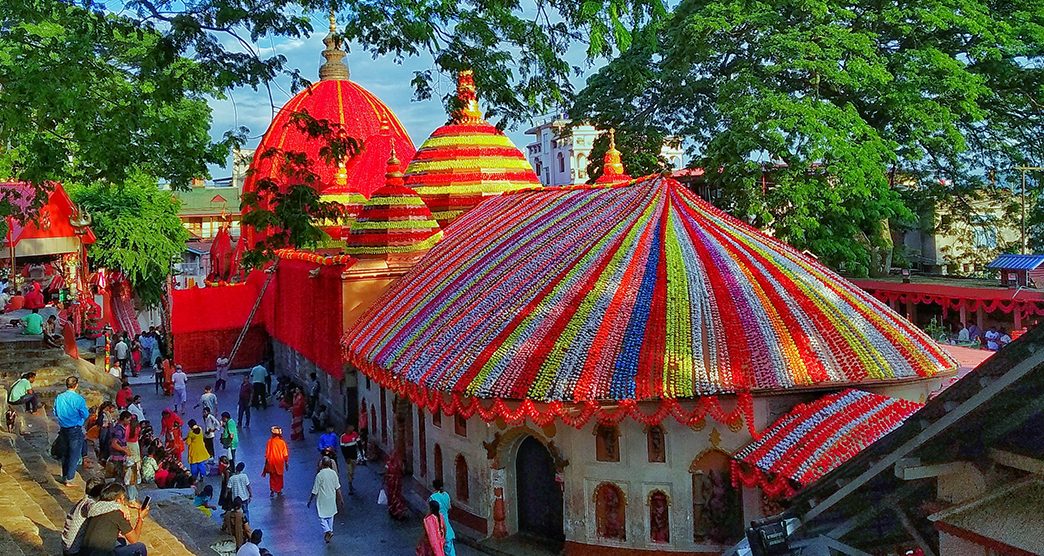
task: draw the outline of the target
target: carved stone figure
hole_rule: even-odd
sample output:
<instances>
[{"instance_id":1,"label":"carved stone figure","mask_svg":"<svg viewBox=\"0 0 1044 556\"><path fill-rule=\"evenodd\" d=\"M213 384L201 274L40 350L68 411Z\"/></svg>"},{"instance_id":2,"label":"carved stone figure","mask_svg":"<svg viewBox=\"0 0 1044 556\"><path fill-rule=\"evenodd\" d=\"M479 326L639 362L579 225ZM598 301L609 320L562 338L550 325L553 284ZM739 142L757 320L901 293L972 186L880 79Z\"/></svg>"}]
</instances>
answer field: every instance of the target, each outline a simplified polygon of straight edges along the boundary
<instances>
[{"instance_id":1,"label":"carved stone figure","mask_svg":"<svg viewBox=\"0 0 1044 556\"><path fill-rule=\"evenodd\" d=\"M661 491L654 491L650 496L649 504L650 510L650 537L652 542L659 543L670 543L669 518L669 505L667 495Z\"/></svg>"},{"instance_id":2,"label":"carved stone figure","mask_svg":"<svg viewBox=\"0 0 1044 556\"><path fill-rule=\"evenodd\" d=\"M626 540L625 527L625 504L622 493L616 485L606 483L599 486L596 492L596 520L600 537L609 539Z\"/></svg>"}]
</instances>

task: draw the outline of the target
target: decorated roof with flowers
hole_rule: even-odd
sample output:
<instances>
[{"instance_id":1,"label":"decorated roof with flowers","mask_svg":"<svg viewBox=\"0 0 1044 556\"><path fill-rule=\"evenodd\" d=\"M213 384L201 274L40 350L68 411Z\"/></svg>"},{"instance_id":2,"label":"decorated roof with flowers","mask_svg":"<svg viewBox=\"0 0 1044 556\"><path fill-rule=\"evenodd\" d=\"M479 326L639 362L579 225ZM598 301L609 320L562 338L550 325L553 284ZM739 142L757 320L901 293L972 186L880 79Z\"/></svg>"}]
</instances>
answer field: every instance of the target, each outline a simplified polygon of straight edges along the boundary
<instances>
[{"instance_id":1,"label":"decorated roof with flowers","mask_svg":"<svg viewBox=\"0 0 1044 556\"><path fill-rule=\"evenodd\" d=\"M352 222L349 234L345 237L347 253L361 257L386 256L418 252L432 248L443 236L441 229L419 195L409 188L404 186L400 165L393 152L387 163L386 185L375 192Z\"/></svg>"},{"instance_id":2,"label":"decorated roof with flowers","mask_svg":"<svg viewBox=\"0 0 1044 556\"><path fill-rule=\"evenodd\" d=\"M449 123L435 130L414 155L405 173L405 184L419 193L441 225L445 225L480 202L485 197L511 191L540 186L536 175L527 159L505 134L484 119L478 107L472 71L463 71L458 78L458 100L461 106L452 116Z\"/></svg>"},{"instance_id":3,"label":"decorated roof with flowers","mask_svg":"<svg viewBox=\"0 0 1044 556\"><path fill-rule=\"evenodd\" d=\"M396 151L402 157L412 157L415 148L405 129L391 110L377 97L358 84L350 80L348 69L343 60L346 54L341 47L341 41L331 16L330 34L324 40L326 47L322 54L327 60L320 69L320 80L301 91L285 104L275 116L257 148L243 187L245 193L256 190L258 182L263 179L280 179L277 157L265 157L264 153L274 148L286 152L304 153L313 166L309 169L317 175L317 187L322 191L338 183L338 173L351 191L367 198L384 184L384 166L390 152L390 143L377 141L373 146L366 141L381 131L383 125L387 127ZM323 139L312 137L295 122L298 112L305 112L312 118L340 125L346 135L363 143L363 149L385 149L375 157L354 156L342 165L328 164L319 153L326 143Z\"/></svg>"},{"instance_id":4,"label":"decorated roof with flowers","mask_svg":"<svg viewBox=\"0 0 1044 556\"><path fill-rule=\"evenodd\" d=\"M847 388L807 404L800 404L781 417L756 440L734 454L732 479L735 485L759 486L772 497L789 496L798 487L807 486L854 456L866 447L898 427L923 405L918 403Z\"/></svg>"},{"instance_id":5,"label":"decorated roof with flowers","mask_svg":"<svg viewBox=\"0 0 1044 556\"><path fill-rule=\"evenodd\" d=\"M710 206L672 178L650 177L624 185L548 188L518 192L487 200L455 222L446 238L383 295L345 336L347 358L379 381L480 398L550 401L677 399L709 395L930 377L955 365L936 343L889 308L807 256Z\"/></svg>"}]
</instances>

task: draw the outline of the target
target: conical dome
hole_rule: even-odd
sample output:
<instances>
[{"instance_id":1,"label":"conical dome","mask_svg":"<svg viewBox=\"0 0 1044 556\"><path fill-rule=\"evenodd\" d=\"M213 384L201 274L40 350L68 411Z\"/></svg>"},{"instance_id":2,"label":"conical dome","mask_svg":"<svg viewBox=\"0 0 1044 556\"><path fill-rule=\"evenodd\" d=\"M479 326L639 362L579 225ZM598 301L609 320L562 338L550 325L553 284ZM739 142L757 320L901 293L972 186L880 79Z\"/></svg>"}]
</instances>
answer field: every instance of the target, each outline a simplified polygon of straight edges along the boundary
<instances>
[{"instance_id":1,"label":"conical dome","mask_svg":"<svg viewBox=\"0 0 1044 556\"><path fill-rule=\"evenodd\" d=\"M356 217L346 238L346 252L364 258L386 258L398 255L419 254L434 246L442 237L442 231L419 195L404 185L400 165L393 152L387 164L386 184L374 193Z\"/></svg>"},{"instance_id":2,"label":"conical dome","mask_svg":"<svg viewBox=\"0 0 1044 556\"><path fill-rule=\"evenodd\" d=\"M352 191L366 198L384 184L384 167L390 148L374 163L369 159L363 164L361 154L346 162L348 166L327 164L319 153L325 142L312 137L297 125L295 114L305 112L313 118L341 125L346 135L363 143L364 151L369 148L368 140L386 127L390 139L400 156L411 157L416 150L406 131L393 112L377 97L359 85L349 80L349 71L343 60L346 54L342 48L332 15L330 32L324 40L326 48L322 53L326 61L319 70L320 80L300 92L284 105L276 115L258 146L243 188L246 193L256 191L259 181L266 179L285 181L279 173L277 157L264 157L264 153L272 149L304 153L314 165L311 170L319 177L315 186L320 192L342 181Z\"/></svg>"},{"instance_id":3,"label":"conical dome","mask_svg":"<svg viewBox=\"0 0 1044 556\"><path fill-rule=\"evenodd\" d=\"M498 129L484 120L478 107L472 71L462 71L458 77L458 96L461 106L452 116L450 122L434 131L417 152L406 170L405 183L419 194L443 228L461 214L481 202L484 197L539 186L537 176L521 151Z\"/></svg>"}]
</instances>

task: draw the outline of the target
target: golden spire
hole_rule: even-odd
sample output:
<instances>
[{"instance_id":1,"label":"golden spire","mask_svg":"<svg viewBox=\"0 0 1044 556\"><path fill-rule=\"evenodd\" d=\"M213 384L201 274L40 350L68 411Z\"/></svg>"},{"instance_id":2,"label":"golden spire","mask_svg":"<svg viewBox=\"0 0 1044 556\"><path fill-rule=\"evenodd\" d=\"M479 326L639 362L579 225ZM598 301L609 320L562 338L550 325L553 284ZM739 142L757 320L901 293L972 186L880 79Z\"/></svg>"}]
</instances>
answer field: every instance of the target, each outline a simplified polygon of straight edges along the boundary
<instances>
[{"instance_id":1,"label":"golden spire","mask_svg":"<svg viewBox=\"0 0 1044 556\"><path fill-rule=\"evenodd\" d=\"M345 51L341 49L341 39L337 32L336 17L332 7L329 16L329 34L324 38L323 42L326 47L322 52L322 56L327 60L319 69L320 80L349 80L349 70L343 59L347 56Z\"/></svg>"},{"instance_id":2,"label":"golden spire","mask_svg":"<svg viewBox=\"0 0 1044 556\"><path fill-rule=\"evenodd\" d=\"M347 177L346 166L343 160L339 161L335 175L335 184L339 186L346 186L347 182Z\"/></svg>"},{"instance_id":3,"label":"golden spire","mask_svg":"<svg viewBox=\"0 0 1044 556\"><path fill-rule=\"evenodd\" d=\"M457 97L459 104L453 115L452 121L456 124L471 124L480 123L484 121L482 113L478 107L477 98L477 94L472 70L463 70L458 73L457 90Z\"/></svg>"},{"instance_id":4,"label":"golden spire","mask_svg":"<svg viewBox=\"0 0 1044 556\"><path fill-rule=\"evenodd\" d=\"M609 134L609 145L603 159L603 175L624 175L624 168L621 159L621 153L616 149L615 142L615 129L610 127Z\"/></svg>"},{"instance_id":5,"label":"golden spire","mask_svg":"<svg viewBox=\"0 0 1044 556\"><path fill-rule=\"evenodd\" d=\"M403 181L403 174L400 166L400 162L396 155L395 148L393 143L390 150L390 156L387 163L386 184L391 185L402 185Z\"/></svg>"}]
</instances>

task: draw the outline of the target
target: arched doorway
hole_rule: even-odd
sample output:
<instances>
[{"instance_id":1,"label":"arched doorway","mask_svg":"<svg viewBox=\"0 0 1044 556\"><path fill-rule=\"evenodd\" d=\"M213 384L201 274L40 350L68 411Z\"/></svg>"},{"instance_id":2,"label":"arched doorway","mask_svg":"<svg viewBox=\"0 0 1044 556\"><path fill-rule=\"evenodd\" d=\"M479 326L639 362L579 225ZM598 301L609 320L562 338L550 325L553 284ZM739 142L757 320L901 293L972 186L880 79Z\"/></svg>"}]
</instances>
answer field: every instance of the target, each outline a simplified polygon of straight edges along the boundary
<instances>
[{"instance_id":1,"label":"arched doorway","mask_svg":"<svg viewBox=\"0 0 1044 556\"><path fill-rule=\"evenodd\" d=\"M546 446L531 436L526 436L519 445L515 463L518 528L520 533L558 542L564 541L563 522L563 492L555 480L556 470L554 461Z\"/></svg>"}]
</instances>

